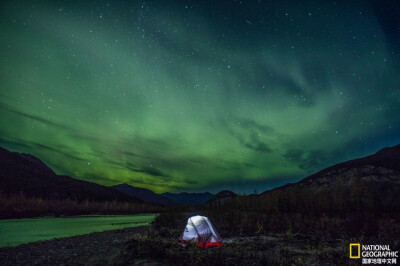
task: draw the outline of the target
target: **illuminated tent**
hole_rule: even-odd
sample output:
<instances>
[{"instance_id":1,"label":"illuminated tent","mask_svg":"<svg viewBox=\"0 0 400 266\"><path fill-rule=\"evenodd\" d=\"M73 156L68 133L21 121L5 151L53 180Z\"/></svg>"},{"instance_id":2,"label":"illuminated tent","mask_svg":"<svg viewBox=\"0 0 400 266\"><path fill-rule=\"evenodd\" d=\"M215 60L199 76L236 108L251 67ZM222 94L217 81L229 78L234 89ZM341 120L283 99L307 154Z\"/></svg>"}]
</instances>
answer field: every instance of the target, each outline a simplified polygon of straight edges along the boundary
<instances>
[{"instance_id":1,"label":"illuminated tent","mask_svg":"<svg viewBox=\"0 0 400 266\"><path fill-rule=\"evenodd\" d=\"M184 231L180 237L180 242L184 244L185 243L194 243L199 246L203 248L207 248L209 247L216 246L220 247L222 240L215 230L208 218L203 216L193 216L188 219L187 224Z\"/></svg>"}]
</instances>

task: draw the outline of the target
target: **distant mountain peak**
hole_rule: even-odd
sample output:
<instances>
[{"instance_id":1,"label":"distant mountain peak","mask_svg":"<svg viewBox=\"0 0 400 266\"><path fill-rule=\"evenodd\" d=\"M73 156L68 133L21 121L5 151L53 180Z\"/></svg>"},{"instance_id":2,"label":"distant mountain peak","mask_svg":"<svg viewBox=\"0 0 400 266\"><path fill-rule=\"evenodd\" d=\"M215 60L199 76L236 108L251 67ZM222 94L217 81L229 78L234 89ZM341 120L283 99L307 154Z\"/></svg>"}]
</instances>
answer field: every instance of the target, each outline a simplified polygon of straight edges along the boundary
<instances>
[{"instance_id":1,"label":"distant mountain peak","mask_svg":"<svg viewBox=\"0 0 400 266\"><path fill-rule=\"evenodd\" d=\"M167 192L160 194L163 196L170 199L179 204L186 205L199 205L203 204L209 200L209 199L214 195L209 192L195 193L186 192L174 193Z\"/></svg>"},{"instance_id":2,"label":"distant mountain peak","mask_svg":"<svg viewBox=\"0 0 400 266\"><path fill-rule=\"evenodd\" d=\"M111 187L111 188L128 195L131 196L136 197L146 202L153 204L165 205L169 205L174 204L174 202L166 197L163 196L155 193L149 189L137 187L130 185L126 183L121 183L123 184L116 185Z\"/></svg>"},{"instance_id":3,"label":"distant mountain peak","mask_svg":"<svg viewBox=\"0 0 400 266\"><path fill-rule=\"evenodd\" d=\"M237 196L237 194L231 191L227 190L222 190L224 191L221 191L212 197L207 201L207 204L215 205L216 203L217 205L222 203L229 199L231 199Z\"/></svg>"}]
</instances>

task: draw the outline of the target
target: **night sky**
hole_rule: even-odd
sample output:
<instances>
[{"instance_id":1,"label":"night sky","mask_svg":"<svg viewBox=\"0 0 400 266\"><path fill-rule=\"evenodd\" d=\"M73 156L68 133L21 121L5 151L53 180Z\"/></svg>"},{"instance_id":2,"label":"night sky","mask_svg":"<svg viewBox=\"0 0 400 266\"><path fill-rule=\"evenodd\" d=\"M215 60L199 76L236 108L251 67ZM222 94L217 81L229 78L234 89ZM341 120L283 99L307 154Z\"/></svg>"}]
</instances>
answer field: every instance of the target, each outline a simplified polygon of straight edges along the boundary
<instances>
[{"instance_id":1,"label":"night sky","mask_svg":"<svg viewBox=\"0 0 400 266\"><path fill-rule=\"evenodd\" d=\"M58 173L105 185L114 185L124 182L158 192L201 191L217 192L225 188L240 193L260 192L304 177L332 164L373 153L382 148L400 143L400 7L399 1L137 1L0 1L0 145L10 150L34 154Z\"/></svg>"}]
</instances>

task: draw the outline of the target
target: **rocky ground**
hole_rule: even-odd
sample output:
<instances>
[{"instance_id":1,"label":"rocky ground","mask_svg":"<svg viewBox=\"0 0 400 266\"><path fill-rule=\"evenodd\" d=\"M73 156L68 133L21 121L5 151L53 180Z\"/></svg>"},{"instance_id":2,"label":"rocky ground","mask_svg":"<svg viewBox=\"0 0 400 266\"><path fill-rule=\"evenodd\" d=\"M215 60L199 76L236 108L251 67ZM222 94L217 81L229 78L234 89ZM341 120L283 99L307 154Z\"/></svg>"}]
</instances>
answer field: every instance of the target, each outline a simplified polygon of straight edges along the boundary
<instances>
[{"instance_id":1,"label":"rocky ground","mask_svg":"<svg viewBox=\"0 0 400 266\"><path fill-rule=\"evenodd\" d=\"M25 244L15 247L0 248L0 265L4 266L29 265L106 265L113 264L113 258L119 255L120 249L124 247L124 243L131 238L135 234L141 234L148 230L148 226L128 228L117 230L113 230L83 235L37 242Z\"/></svg>"},{"instance_id":2,"label":"rocky ground","mask_svg":"<svg viewBox=\"0 0 400 266\"><path fill-rule=\"evenodd\" d=\"M216 248L202 249L194 245L181 246L176 242L177 237L169 236L161 236L159 232L153 231L149 234L136 235L126 243L125 248L121 249L120 253L114 257L113 264L118 265L200 265L314 265L342 265L349 264L347 246L347 242L339 239L327 242L315 241L312 236L296 234L292 235L282 234L275 234L246 237L232 237L223 239L223 243L221 248Z\"/></svg>"},{"instance_id":3,"label":"rocky ground","mask_svg":"<svg viewBox=\"0 0 400 266\"><path fill-rule=\"evenodd\" d=\"M310 236L298 235L275 235L247 237L240 237L224 238L222 247L206 250L193 246L183 247L178 244L176 233L169 236L159 236L158 231L150 230L150 226L143 226L95 233L65 238L56 239L25 244L15 247L0 248L0 266L32 265L156 265L241 265L245 262L250 265L326 265L335 265L348 262L347 253L343 248L342 241L338 240L321 243L315 243Z\"/></svg>"}]
</instances>

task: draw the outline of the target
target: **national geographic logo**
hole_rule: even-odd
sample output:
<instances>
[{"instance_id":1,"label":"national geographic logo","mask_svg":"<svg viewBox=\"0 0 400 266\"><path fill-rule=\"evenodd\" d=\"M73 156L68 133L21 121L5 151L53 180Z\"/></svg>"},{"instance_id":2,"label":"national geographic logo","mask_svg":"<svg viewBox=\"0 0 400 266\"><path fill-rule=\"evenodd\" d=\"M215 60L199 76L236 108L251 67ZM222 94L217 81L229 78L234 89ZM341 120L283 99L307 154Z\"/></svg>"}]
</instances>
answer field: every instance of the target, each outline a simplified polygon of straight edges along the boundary
<instances>
[{"instance_id":1,"label":"national geographic logo","mask_svg":"<svg viewBox=\"0 0 400 266\"><path fill-rule=\"evenodd\" d=\"M358 259L362 258L362 264L397 264L397 260L399 251L392 251L389 245L362 245L359 243L351 243L349 247L349 257L352 259Z\"/></svg>"},{"instance_id":2,"label":"national geographic logo","mask_svg":"<svg viewBox=\"0 0 400 266\"><path fill-rule=\"evenodd\" d=\"M358 243L354 243L350 244L350 258L355 259L360 258L360 246L362 246Z\"/></svg>"}]
</instances>

